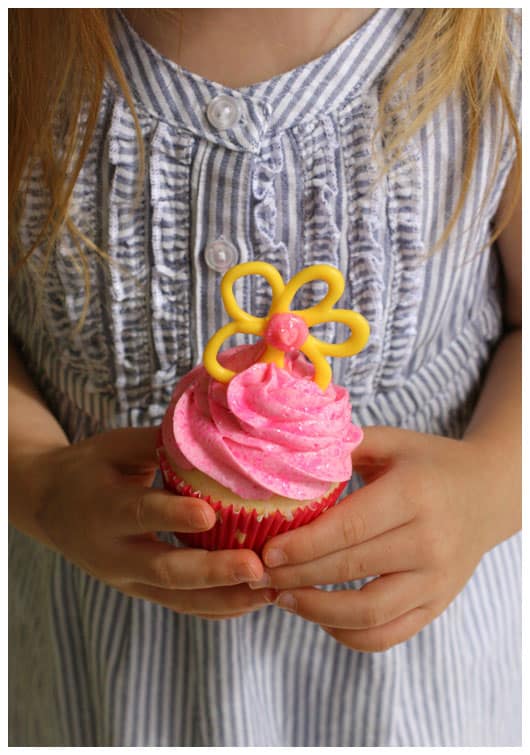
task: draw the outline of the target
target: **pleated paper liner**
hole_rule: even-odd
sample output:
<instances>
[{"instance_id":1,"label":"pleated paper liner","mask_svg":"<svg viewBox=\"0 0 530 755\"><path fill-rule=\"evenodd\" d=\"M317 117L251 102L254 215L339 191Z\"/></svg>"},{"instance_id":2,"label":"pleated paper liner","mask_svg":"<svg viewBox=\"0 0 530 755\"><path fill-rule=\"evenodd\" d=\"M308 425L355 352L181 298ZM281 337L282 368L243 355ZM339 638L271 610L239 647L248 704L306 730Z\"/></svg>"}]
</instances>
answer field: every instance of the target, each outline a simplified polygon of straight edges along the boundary
<instances>
[{"instance_id":1,"label":"pleated paper liner","mask_svg":"<svg viewBox=\"0 0 530 755\"><path fill-rule=\"evenodd\" d=\"M199 533L175 533L182 542L192 547L199 547L211 550L249 548L259 553L267 540L276 535L309 523L334 504L346 486L346 482L341 482L327 495L317 501L305 504L290 512L288 517L280 512L258 515L257 511L244 509L236 510L232 504L226 505L203 494L178 477L168 463L162 448L158 448L158 455L166 489L176 494L198 498L208 502L216 513L217 522L211 530Z\"/></svg>"}]
</instances>

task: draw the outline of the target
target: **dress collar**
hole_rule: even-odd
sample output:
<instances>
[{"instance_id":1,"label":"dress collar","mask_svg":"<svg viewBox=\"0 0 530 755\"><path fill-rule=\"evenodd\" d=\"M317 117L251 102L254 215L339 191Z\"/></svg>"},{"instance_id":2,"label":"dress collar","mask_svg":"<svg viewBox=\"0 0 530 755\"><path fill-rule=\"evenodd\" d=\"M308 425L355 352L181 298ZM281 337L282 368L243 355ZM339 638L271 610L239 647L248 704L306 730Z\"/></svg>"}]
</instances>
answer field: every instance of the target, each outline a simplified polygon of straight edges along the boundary
<instances>
[{"instance_id":1,"label":"dress collar","mask_svg":"<svg viewBox=\"0 0 530 755\"><path fill-rule=\"evenodd\" d=\"M204 138L233 150L259 153L264 132L277 132L314 119L321 113L338 110L370 85L384 70L414 31L423 9L378 9L370 18L338 46L320 57L271 79L241 88L234 89L204 78L178 65L162 55L140 37L119 10L114 15L113 33L117 51L136 102L157 118L184 128ZM238 120L231 128L221 129L209 120L208 107L213 99L222 95L237 106Z\"/></svg>"}]
</instances>

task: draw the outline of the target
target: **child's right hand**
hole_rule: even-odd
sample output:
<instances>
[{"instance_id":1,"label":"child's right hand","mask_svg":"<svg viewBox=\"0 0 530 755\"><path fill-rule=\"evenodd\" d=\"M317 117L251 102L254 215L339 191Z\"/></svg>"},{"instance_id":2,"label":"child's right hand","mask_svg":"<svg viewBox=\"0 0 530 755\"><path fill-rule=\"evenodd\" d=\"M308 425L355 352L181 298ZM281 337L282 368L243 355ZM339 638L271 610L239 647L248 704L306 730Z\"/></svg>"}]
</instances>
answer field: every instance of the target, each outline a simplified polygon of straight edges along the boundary
<instances>
[{"instance_id":1,"label":"child's right hand","mask_svg":"<svg viewBox=\"0 0 530 755\"><path fill-rule=\"evenodd\" d=\"M207 530L215 524L215 514L207 503L149 488L158 469L155 449L157 428L116 430L97 435L79 443L20 460L11 480L11 494L20 497L37 493L39 502L35 516L35 524L41 541L90 574L126 594L160 604L174 611L215 619L237 616L261 607L275 599L270 590L251 591L246 583L259 579L263 574L263 565L258 556L250 550L228 550L211 552L200 549L177 548L156 539L156 531L193 532Z\"/></svg>"}]
</instances>

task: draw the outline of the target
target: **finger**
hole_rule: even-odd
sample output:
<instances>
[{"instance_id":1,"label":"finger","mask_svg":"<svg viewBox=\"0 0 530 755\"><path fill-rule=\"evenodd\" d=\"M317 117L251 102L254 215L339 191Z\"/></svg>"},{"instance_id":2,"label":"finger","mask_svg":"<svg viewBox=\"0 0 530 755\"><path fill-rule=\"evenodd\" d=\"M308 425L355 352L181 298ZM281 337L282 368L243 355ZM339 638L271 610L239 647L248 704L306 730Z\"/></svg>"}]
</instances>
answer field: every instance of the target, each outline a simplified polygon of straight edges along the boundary
<instances>
[{"instance_id":1,"label":"finger","mask_svg":"<svg viewBox=\"0 0 530 755\"><path fill-rule=\"evenodd\" d=\"M404 434L402 429L385 426L370 426L363 428L363 440L352 453L352 461L355 469L361 466L388 466L395 459L402 455L404 448ZM407 431L407 449L422 442L422 434L412 431Z\"/></svg>"},{"instance_id":2,"label":"finger","mask_svg":"<svg viewBox=\"0 0 530 755\"><path fill-rule=\"evenodd\" d=\"M349 495L345 499L310 523L299 528L272 538L266 544L263 551L263 559L266 566L272 567L297 564L315 560L333 552L356 545L412 521L415 515L415 507L409 497L399 495L395 488L395 482L392 475L388 474Z\"/></svg>"},{"instance_id":3,"label":"finger","mask_svg":"<svg viewBox=\"0 0 530 755\"><path fill-rule=\"evenodd\" d=\"M176 548L169 544L151 540L144 540L121 548L120 571L124 577L133 581L168 590L193 590L246 583L251 579L259 579L263 573L263 566L258 556L252 551L246 549L210 551L197 548Z\"/></svg>"},{"instance_id":4,"label":"finger","mask_svg":"<svg viewBox=\"0 0 530 755\"><path fill-rule=\"evenodd\" d=\"M126 469L143 465L150 467L155 467L159 464L156 452L159 426L146 428L129 428L117 429L94 436L90 440L97 443L98 449L102 451L107 459L122 469Z\"/></svg>"},{"instance_id":5,"label":"finger","mask_svg":"<svg viewBox=\"0 0 530 755\"><path fill-rule=\"evenodd\" d=\"M196 617L207 620L216 620L214 621L226 620L234 618L238 618L252 612L262 609L264 606L263 604L259 604L249 609L243 611L239 611L235 613L231 613L219 615L198 613L194 614ZM267 601L266 605L270 603Z\"/></svg>"},{"instance_id":6,"label":"finger","mask_svg":"<svg viewBox=\"0 0 530 755\"><path fill-rule=\"evenodd\" d=\"M306 588L280 593L276 602L280 607L285 608L310 621L334 628L355 629L367 629L382 625L425 603L425 596L422 590L422 577L413 571L403 573L385 575L369 583L359 590L342 590L329 592L312 588Z\"/></svg>"},{"instance_id":7,"label":"finger","mask_svg":"<svg viewBox=\"0 0 530 755\"><path fill-rule=\"evenodd\" d=\"M275 593L266 590L262 591L251 591L245 584L232 587L221 587L187 592L163 589L147 585L137 584L132 588L132 594L148 601L160 604L178 613L209 615L213 617L221 617L239 613L245 613L273 602Z\"/></svg>"},{"instance_id":8,"label":"finger","mask_svg":"<svg viewBox=\"0 0 530 755\"><path fill-rule=\"evenodd\" d=\"M119 505L114 505L114 525L121 534L129 535L153 532L192 532L205 531L213 527L216 521L215 512L207 502L196 498L180 496L160 490L153 490L139 486L116 488L115 496L119 496Z\"/></svg>"},{"instance_id":9,"label":"finger","mask_svg":"<svg viewBox=\"0 0 530 755\"><path fill-rule=\"evenodd\" d=\"M269 570L257 585L250 584L250 588L271 587L277 589L291 589L316 585L337 584L367 577L411 570L418 566L418 539L414 525L405 525L359 545L344 549L318 559L293 566L279 567Z\"/></svg>"},{"instance_id":10,"label":"finger","mask_svg":"<svg viewBox=\"0 0 530 755\"><path fill-rule=\"evenodd\" d=\"M426 606L416 608L384 625L365 630L358 630L340 629L322 626L322 629L332 636L337 641L351 649L363 652L383 652L398 644L411 638L424 628L432 618Z\"/></svg>"}]
</instances>

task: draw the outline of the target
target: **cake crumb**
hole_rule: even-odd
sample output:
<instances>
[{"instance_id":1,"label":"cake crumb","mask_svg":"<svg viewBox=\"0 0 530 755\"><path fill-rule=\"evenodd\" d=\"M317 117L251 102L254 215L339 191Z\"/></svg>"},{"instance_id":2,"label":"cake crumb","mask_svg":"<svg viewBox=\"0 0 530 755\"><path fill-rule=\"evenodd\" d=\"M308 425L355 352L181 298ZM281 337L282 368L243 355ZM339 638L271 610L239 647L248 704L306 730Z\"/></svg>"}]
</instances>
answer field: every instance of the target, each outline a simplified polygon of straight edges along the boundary
<instances>
[{"instance_id":1,"label":"cake crumb","mask_svg":"<svg viewBox=\"0 0 530 755\"><path fill-rule=\"evenodd\" d=\"M235 539L240 543L238 544L243 544L245 540L247 535L239 530L236 530L235 534L234 535Z\"/></svg>"}]
</instances>

